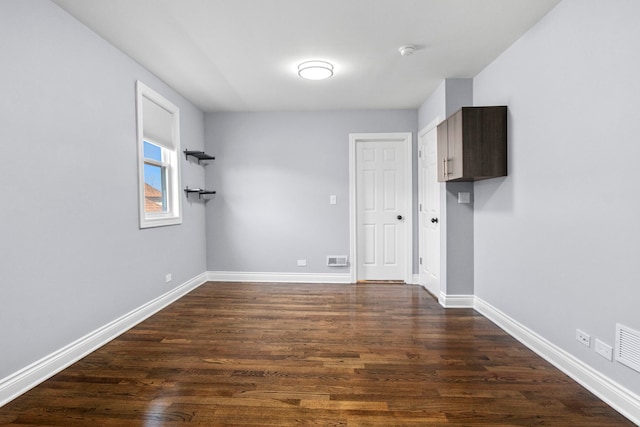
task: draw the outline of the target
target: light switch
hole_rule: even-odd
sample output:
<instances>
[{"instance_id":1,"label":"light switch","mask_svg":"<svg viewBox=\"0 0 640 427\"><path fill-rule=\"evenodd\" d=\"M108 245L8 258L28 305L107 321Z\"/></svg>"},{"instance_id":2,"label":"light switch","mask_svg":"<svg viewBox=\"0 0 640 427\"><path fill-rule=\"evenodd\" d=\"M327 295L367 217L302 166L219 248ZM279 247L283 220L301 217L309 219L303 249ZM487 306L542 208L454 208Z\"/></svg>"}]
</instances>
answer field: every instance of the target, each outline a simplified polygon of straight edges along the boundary
<instances>
[{"instance_id":1,"label":"light switch","mask_svg":"<svg viewBox=\"0 0 640 427\"><path fill-rule=\"evenodd\" d=\"M467 204L471 202L470 192L458 192L458 203L461 204Z\"/></svg>"},{"instance_id":2,"label":"light switch","mask_svg":"<svg viewBox=\"0 0 640 427\"><path fill-rule=\"evenodd\" d=\"M330 195L330 204L332 205L336 205L337 203L337 196L335 195Z\"/></svg>"}]
</instances>

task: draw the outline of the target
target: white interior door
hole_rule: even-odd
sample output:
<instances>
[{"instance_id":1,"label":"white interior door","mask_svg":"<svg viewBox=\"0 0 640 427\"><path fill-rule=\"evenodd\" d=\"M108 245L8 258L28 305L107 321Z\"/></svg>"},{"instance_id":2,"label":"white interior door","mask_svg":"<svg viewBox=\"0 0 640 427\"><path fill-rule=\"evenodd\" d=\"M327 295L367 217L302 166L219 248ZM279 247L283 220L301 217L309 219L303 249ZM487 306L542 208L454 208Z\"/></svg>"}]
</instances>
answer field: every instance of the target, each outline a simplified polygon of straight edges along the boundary
<instances>
[{"instance_id":1,"label":"white interior door","mask_svg":"<svg viewBox=\"0 0 640 427\"><path fill-rule=\"evenodd\" d=\"M355 253L351 257L356 269L356 280L395 280L408 282L411 269L411 205L410 142L411 134L375 134L358 137L351 136L355 159L355 199Z\"/></svg>"},{"instance_id":2,"label":"white interior door","mask_svg":"<svg viewBox=\"0 0 640 427\"><path fill-rule=\"evenodd\" d=\"M431 129L420 133L418 144L419 156L418 160L419 176L419 225L420 235L419 277L420 283L432 294L438 298L440 291L440 186L437 180L437 129L434 125Z\"/></svg>"}]
</instances>

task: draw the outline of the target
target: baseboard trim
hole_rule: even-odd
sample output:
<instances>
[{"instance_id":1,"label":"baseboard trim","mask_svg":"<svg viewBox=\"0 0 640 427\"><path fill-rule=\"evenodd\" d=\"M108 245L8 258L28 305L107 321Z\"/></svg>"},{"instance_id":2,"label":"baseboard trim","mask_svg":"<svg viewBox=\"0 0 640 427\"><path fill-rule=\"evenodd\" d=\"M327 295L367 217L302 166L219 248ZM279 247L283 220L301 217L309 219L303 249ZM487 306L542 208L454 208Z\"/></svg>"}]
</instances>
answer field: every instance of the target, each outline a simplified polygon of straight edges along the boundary
<instances>
[{"instance_id":1,"label":"baseboard trim","mask_svg":"<svg viewBox=\"0 0 640 427\"><path fill-rule=\"evenodd\" d=\"M242 272L220 271L207 271L207 277L208 281L221 282L267 282L304 283L329 283L346 284L351 283L351 277L349 273L277 273L255 272Z\"/></svg>"},{"instance_id":2,"label":"baseboard trim","mask_svg":"<svg viewBox=\"0 0 640 427\"><path fill-rule=\"evenodd\" d=\"M562 371L630 420L640 426L640 396L634 393L597 371L567 352L526 327L480 298L474 297L474 308L483 315L537 354Z\"/></svg>"},{"instance_id":3,"label":"baseboard trim","mask_svg":"<svg viewBox=\"0 0 640 427\"><path fill-rule=\"evenodd\" d=\"M36 386L84 357L133 327L206 282L206 274L203 273L181 285L103 326L3 379L0 380L0 407Z\"/></svg>"},{"instance_id":4,"label":"baseboard trim","mask_svg":"<svg viewBox=\"0 0 640 427\"><path fill-rule=\"evenodd\" d=\"M448 308L474 308L474 295L448 295L442 292L441 291L438 297L438 301L443 307Z\"/></svg>"}]
</instances>

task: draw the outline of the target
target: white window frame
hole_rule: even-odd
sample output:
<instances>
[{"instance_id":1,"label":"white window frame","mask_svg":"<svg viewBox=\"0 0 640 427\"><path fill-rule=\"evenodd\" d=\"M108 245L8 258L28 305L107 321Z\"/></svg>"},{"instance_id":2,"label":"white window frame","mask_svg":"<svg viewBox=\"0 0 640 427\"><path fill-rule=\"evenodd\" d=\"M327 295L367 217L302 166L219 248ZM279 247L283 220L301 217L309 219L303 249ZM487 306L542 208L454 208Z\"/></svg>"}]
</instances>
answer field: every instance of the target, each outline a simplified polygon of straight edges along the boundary
<instances>
[{"instance_id":1,"label":"white window frame","mask_svg":"<svg viewBox=\"0 0 640 427\"><path fill-rule=\"evenodd\" d=\"M180 146L180 125L179 108L158 93L141 82L137 80L136 85L137 138L138 154L139 228L146 228L182 224L182 209L180 193L180 164L179 160ZM166 167L167 172L166 181L166 196L167 210L163 212L145 212L145 191L144 168L145 163L155 164ZM162 143L145 134L143 101L145 98L170 113L170 141ZM144 141L160 146L163 154L161 162L151 162L144 157Z\"/></svg>"}]
</instances>

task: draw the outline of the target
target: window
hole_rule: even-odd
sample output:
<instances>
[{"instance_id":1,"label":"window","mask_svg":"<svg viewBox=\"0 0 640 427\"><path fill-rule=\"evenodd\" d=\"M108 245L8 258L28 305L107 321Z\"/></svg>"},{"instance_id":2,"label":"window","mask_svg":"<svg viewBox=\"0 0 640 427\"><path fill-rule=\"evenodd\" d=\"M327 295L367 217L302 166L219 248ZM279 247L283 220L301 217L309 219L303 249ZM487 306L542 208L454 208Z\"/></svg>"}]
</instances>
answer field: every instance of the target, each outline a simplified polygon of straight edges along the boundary
<instances>
[{"instance_id":1,"label":"window","mask_svg":"<svg viewBox=\"0 0 640 427\"><path fill-rule=\"evenodd\" d=\"M158 212L166 213L168 209L167 196L167 172L170 164L162 160L169 156L162 147L145 140L143 141L144 163L144 191L145 203L144 210L146 214Z\"/></svg>"},{"instance_id":2,"label":"window","mask_svg":"<svg viewBox=\"0 0 640 427\"><path fill-rule=\"evenodd\" d=\"M137 85L137 115L138 137L139 175L139 208L140 228L144 228L177 224L182 223L179 175L179 110L176 106L138 80Z\"/></svg>"}]
</instances>

